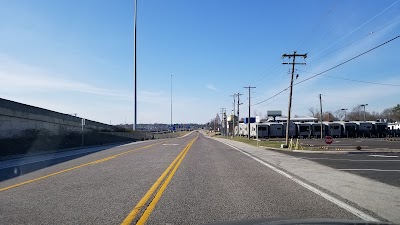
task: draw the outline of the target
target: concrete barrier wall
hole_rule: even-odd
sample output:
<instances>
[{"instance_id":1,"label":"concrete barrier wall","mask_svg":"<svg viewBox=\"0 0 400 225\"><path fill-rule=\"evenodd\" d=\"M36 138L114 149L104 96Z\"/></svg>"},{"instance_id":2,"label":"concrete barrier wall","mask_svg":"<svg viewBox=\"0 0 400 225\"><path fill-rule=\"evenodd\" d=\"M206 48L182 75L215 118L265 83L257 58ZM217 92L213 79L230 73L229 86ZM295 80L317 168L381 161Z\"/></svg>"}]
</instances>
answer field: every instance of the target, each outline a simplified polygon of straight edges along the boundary
<instances>
[{"instance_id":1,"label":"concrete barrier wall","mask_svg":"<svg viewBox=\"0 0 400 225\"><path fill-rule=\"evenodd\" d=\"M26 131L33 130L38 130L45 131L50 135L59 135L68 132L81 132L81 122L82 118L45 109L16 102L0 98L0 139L7 138L16 138L26 136ZM102 131L113 131L114 127L106 124L86 119L84 128L85 132L97 130Z\"/></svg>"}]
</instances>

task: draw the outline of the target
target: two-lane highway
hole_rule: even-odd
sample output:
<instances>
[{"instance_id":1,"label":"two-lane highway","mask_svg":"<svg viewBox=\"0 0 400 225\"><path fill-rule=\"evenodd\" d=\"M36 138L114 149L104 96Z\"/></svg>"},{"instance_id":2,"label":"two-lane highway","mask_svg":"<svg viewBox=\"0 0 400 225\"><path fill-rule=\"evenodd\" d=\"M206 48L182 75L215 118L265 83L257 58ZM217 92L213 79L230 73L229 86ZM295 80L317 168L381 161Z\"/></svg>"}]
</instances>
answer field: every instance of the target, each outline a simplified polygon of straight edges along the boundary
<instances>
[{"instance_id":1,"label":"two-lane highway","mask_svg":"<svg viewBox=\"0 0 400 225\"><path fill-rule=\"evenodd\" d=\"M206 137L200 133L195 132L185 137L166 140L159 140L116 147L88 155L7 180L0 182L0 224L127 224L131 223L164 224L199 224L246 219L269 218L331 218L360 219L351 213L234 149L217 141Z\"/></svg>"}]
</instances>

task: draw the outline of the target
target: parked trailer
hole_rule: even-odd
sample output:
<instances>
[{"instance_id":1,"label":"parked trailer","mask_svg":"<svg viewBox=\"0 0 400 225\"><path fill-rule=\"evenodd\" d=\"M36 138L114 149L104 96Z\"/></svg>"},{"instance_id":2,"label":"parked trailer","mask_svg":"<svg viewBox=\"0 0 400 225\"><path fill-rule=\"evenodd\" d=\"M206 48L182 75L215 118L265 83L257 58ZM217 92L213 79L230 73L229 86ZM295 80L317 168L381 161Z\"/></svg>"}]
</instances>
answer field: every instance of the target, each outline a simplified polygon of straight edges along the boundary
<instances>
[{"instance_id":1,"label":"parked trailer","mask_svg":"<svg viewBox=\"0 0 400 225\"><path fill-rule=\"evenodd\" d=\"M297 129L295 124L291 122L289 125L289 136L290 138L297 137ZM281 123L283 126L283 137L286 137L286 131L287 123L285 122L286 123Z\"/></svg>"},{"instance_id":2,"label":"parked trailer","mask_svg":"<svg viewBox=\"0 0 400 225\"><path fill-rule=\"evenodd\" d=\"M388 123L384 122L377 122L373 121L372 124L372 128L371 135L374 137L383 137L387 136L388 128Z\"/></svg>"},{"instance_id":3,"label":"parked trailer","mask_svg":"<svg viewBox=\"0 0 400 225\"><path fill-rule=\"evenodd\" d=\"M312 123L308 123L312 126L312 136L316 138L320 138L321 136L321 123L317 123L311 122ZM326 125L323 124L322 127L324 134L323 132L323 136L326 136Z\"/></svg>"},{"instance_id":4,"label":"parked trailer","mask_svg":"<svg viewBox=\"0 0 400 225\"><path fill-rule=\"evenodd\" d=\"M326 130L325 134L334 137L340 137L341 135L341 124L336 122L323 122L326 128Z\"/></svg>"},{"instance_id":5,"label":"parked trailer","mask_svg":"<svg viewBox=\"0 0 400 225\"><path fill-rule=\"evenodd\" d=\"M341 133L342 137L348 138L353 137L357 137L357 124L353 122L345 121L341 121L343 122L338 122L342 125L341 129Z\"/></svg>"},{"instance_id":6,"label":"parked trailer","mask_svg":"<svg viewBox=\"0 0 400 225\"><path fill-rule=\"evenodd\" d=\"M258 138L268 138L269 131L269 127L268 124L262 123L252 123L250 128L251 130L250 135L251 137L256 138L258 132Z\"/></svg>"},{"instance_id":7,"label":"parked trailer","mask_svg":"<svg viewBox=\"0 0 400 225\"><path fill-rule=\"evenodd\" d=\"M281 123L271 122L270 122L268 123L269 127L269 137L283 137L285 136L283 132L283 126Z\"/></svg>"},{"instance_id":8,"label":"parked trailer","mask_svg":"<svg viewBox=\"0 0 400 225\"><path fill-rule=\"evenodd\" d=\"M239 135L242 136L247 136L247 133L248 125L243 123L239 123Z\"/></svg>"},{"instance_id":9,"label":"parked trailer","mask_svg":"<svg viewBox=\"0 0 400 225\"><path fill-rule=\"evenodd\" d=\"M297 135L298 137L309 138L312 136L312 125L308 123L296 122L295 123L297 127Z\"/></svg>"},{"instance_id":10,"label":"parked trailer","mask_svg":"<svg viewBox=\"0 0 400 225\"><path fill-rule=\"evenodd\" d=\"M396 122L392 123L388 123L388 133L390 137L399 137L400 135L400 124L399 122Z\"/></svg>"},{"instance_id":11,"label":"parked trailer","mask_svg":"<svg viewBox=\"0 0 400 225\"><path fill-rule=\"evenodd\" d=\"M371 122L365 122L355 121L355 122L357 125L357 135L360 137L371 137L372 127L373 126Z\"/></svg>"}]
</instances>

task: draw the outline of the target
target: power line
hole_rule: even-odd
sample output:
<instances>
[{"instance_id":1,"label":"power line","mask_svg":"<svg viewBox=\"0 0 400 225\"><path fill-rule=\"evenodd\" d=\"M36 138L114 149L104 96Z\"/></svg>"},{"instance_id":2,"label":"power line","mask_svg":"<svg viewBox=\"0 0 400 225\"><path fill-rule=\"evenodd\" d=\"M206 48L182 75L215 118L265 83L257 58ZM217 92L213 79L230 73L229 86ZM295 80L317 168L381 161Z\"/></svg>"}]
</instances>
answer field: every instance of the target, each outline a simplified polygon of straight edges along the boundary
<instances>
[{"instance_id":1,"label":"power line","mask_svg":"<svg viewBox=\"0 0 400 225\"><path fill-rule=\"evenodd\" d=\"M374 84L388 86L400 86L400 84L391 84L383 83L361 80L351 79L342 77L338 77L329 75L322 75L322 76L338 79L350 81L355 82L366 83L370 84ZM313 74L315 75L316 74L308 71L297 69L295 70L298 71L299 71L308 73Z\"/></svg>"},{"instance_id":2,"label":"power line","mask_svg":"<svg viewBox=\"0 0 400 225\"><path fill-rule=\"evenodd\" d=\"M362 53L352 58L345 61L330 68L326 70L316 74L308 78L294 84L295 85L302 83L308 80L312 79L325 73L351 61L357 58L374 50L385 45L394 40L400 37L400 35L397 36L381 44ZM253 104L253 106L256 105L263 103L279 95L287 90L287 89L291 87L289 86L287 87L276 94L260 102Z\"/></svg>"},{"instance_id":3,"label":"power line","mask_svg":"<svg viewBox=\"0 0 400 225\"><path fill-rule=\"evenodd\" d=\"M288 90L289 87L288 87L283 90L272 96L267 99L257 103L253 104L252 106L258 105L267 101L275 97Z\"/></svg>"},{"instance_id":4,"label":"power line","mask_svg":"<svg viewBox=\"0 0 400 225\"><path fill-rule=\"evenodd\" d=\"M360 1L353 6L355 7L350 8L345 14L347 15L345 15L346 17L350 15L353 11L360 3ZM321 40L318 42L320 43L325 40L325 38L329 36L329 33L330 29L327 29L327 33L326 31L325 34ZM316 47L314 47L318 45L316 43L313 48L310 48L312 49L308 52L310 55L310 52L313 52ZM343 17L342 18L343 20Z\"/></svg>"},{"instance_id":5,"label":"power line","mask_svg":"<svg viewBox=\"0 0 400 225\"><path fill-rule=\"evenodd\" d=\"M319 73L315 74L315 75L303 80L298 82L293 85L295 85L299 84L316 77L321 75L327 72L345 64L357 58L374 50L385 45L394 40L400 37L400 35L399 35L379 45L364 52L343 62L328 69Z\"/></svg>"},{"instance_id":6,"label":"power line","mask_svg":"<svg viewBox=\"0 0 400 225\"><path fill-rule=\"evenodd\" d=\"M377 14L367 21L350 32L344 36L333 43L323 50L312 56L315 57L324 51L328 49L339 42L353 33L367 24L380 15L396 4L396 3L400 1L400 0L398 0L392 4Z\"/></svg>"},{"instance_id":7,"label":"power line","mask_svg":"<svg viewBox=\"0 0 400 225\"><path fill-rule=\"evenodd\" d=\"M374 82L366 81L351 79L346 78L338 77L327 75L323 75L321 76L329 77L337 79L345 80L355 82L365 83L372 84L380 85L389 86L400 86L400 84L392 84L382 83Z\"/></svg>"},{"instance_id":8,"label":"power line","mask_svg":"<svg viewBox=\"0 0 400 225\"><path fill-rule=\"evenodd\" d=\"M308 33L304 39L299 42L297 49L300 49L307 39L308 41L311 35L311 34L318 30L321 26L323 20L327 18L329 14L333 11L337 4L337 1L334 1L331 6L329 10L321 16L320 17L317 21L317 22L313 27L309 33Z\"/></svg>"},{"instance_id":9,"label":"power line","mask_svg":"<svg viewBox=\"0 0 400 225\"><path fill-rule=\"evenodd\" d=\"M317 59L311 61L310 63L320 60L325 57L344 48L357 42L360 41L365 38L380 31L386 27L391 25L396 22L400 20L400 18L397 18L397 19L375 30L360 38L345 45L326 54L322 56Z\"/></svg>"}]
</instances>

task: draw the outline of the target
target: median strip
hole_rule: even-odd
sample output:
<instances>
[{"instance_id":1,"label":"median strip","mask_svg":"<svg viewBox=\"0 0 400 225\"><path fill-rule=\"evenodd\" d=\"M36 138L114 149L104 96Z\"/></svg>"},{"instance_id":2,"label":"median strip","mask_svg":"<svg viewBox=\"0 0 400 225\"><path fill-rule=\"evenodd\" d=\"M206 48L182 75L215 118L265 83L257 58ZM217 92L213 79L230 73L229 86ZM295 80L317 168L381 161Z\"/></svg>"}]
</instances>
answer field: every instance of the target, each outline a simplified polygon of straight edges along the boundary
<instances>
[{"instance_id":1,"label":"median strip","mask_svg":"<svg viewBox=\"0 0 400 225\"><path fill-rule=\"evenodd\" d=\"M95 164L104 162L115 158L122 155L133 152L134 151L151 147L159 144L166 143L164 142L159 142L161 143L157 143L137 148L124 152L110 156L100 159L86 163L76 166L63 170L53 173L43 176L33 179L2 188L0 188L0 192L4 191L21 186L27 184L31 183L47 178L63 173L77 169L87 166Z\"/></svg>"},{"instance_id":2,"label":"median strip","mask_svg":"<svg viewBox=\"0 0 400 225\"><path fill-rule=\"evenodd\" d=\"M131 224L134 220L138 224L145 224L145 223L153 210L155 206L158 202L173 176L189 150L197 138L192 139L167 168L151 187L148 191L133 209L124 220L120 225L126 225Z\"/></svg>"}]
</instances>

